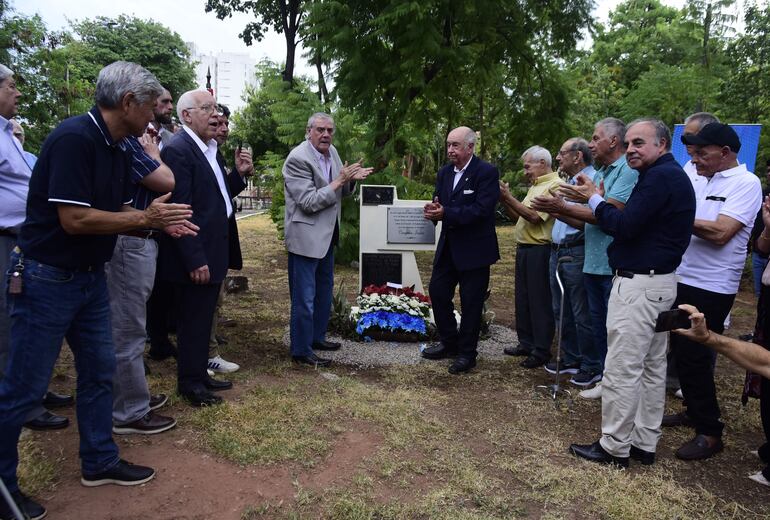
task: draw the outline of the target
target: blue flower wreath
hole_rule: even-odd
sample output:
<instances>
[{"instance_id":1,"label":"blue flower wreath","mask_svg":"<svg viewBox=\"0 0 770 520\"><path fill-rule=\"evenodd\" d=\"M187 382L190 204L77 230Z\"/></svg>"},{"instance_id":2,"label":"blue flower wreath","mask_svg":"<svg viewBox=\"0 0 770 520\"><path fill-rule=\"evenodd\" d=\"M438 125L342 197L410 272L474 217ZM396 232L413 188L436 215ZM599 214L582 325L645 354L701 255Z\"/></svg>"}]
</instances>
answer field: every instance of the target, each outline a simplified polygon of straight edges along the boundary
<instances>
[{"instance_id":1,"label":"blue flower wreath","mask_svg":"<svg viewBox=\"0 0 770 520\"><path fill-rule=\"evenodd\" d=\"M362 315L357 324L356 331L359 335L363 335L365 331L371 327L378 327L383 330L414 332L422 334L426 334L426 326L425 321L422 317L418 317L405 313L397 313L379 310L380 311L369 312Z\"/></svg>"}]
</instances>

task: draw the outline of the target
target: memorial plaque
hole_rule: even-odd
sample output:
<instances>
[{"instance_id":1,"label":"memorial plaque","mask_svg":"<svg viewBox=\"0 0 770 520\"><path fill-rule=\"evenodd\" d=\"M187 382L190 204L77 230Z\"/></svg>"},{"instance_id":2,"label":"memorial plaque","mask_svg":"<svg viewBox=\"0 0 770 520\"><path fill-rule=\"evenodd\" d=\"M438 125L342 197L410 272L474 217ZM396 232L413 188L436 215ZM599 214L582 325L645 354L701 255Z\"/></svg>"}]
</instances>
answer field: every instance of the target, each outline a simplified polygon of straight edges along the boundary
<instances>
[{"instance_id":1,"label":"memorial plaque","mask_svg":"<svg viewBox=\"0 0 770 520\"><path fill-rule=\"evenodd\" d=\"M435 244L435 226L433 222L424 218L423 213L423 208L419 207L391 207L387 209L387 242L390 244Z\"/></svg>"},{"instance_id":2,"label":"memorial plaque","mask_svg":"<svg viewBox=\"0 0 770 520\"><path fill-rule=\"evenodd\" d=\"M361 272L361 280L362 288L372 284L377 285L383 285L389 282L398 283L402 283L402 257L400 253L362 253Z\"/></svg>"},{"instance_id":3,"label":"memorial plaque","mask_svg":"<svg viewBox=\"0 0 770 520\"><path fill-rule=\"evenodd\" d=\"M393 205L395 188L391 186L362 186L362 205Z\"/></svg>"}]
</instances>

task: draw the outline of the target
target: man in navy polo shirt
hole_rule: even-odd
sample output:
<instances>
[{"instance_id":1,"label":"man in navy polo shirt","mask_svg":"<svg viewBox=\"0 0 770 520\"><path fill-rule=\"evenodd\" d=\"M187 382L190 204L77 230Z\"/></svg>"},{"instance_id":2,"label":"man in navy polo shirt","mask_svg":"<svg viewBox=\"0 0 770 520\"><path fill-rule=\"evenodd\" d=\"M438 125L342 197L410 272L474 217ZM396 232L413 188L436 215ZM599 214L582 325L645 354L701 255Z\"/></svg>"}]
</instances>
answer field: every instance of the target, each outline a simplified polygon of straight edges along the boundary
<instances>
[{"instance_id":1,"label":"man in navy polo shirt","mask_svg":"<svg viewBox=\"0 0 770 520\"><path fill-rule=\"evenodd\" d=\"M614 238L608 250L609 263L615 274L609 302L607 319L608 347L602 386L602 435L600 440L588 445L571 444L570 450L575 456L595 462L628 467L630 456L646 465L654 462L656 446L661 434L661 424L665 403L666 353L668 333L655 333L656 318L660 312L670 309L676 297L676 270L689 243L695 215L695 195L689 179L670 153L671 141L669 128L659 120L641 119L629 124L625 136L627 164L639 172L639 179L622 211L607 203L596 186L587 177L578 176L578 186L565 186L560 191L569 197L588 203L603 231Z\"/></svg>"},{"instance_id":2,"label":"man in navy polo shirt","mask_svg":"<svg viewBox=\"0 0 770 520\"><path fill-rule=\"evenodd\" d=\"M11 318L11 341L7 374L0 384L0 477L12 494L17 505L31 518L42 518L47 511L19 491L16 473L18 461L17 444L25 415L44 393L65 337L73 353L78 377L77 417L79 425L82 484L91 487L105 484L136 485L154 478L154 469L131 464L119 458L118 449L112 438L112 381L116 365L111 331L109 302L103 264L110 259L116 242L115 234L129 230L175 226L167 231L178 236L194 232L185 226L192 213L187 204L164 204L170 194L158 198L142 212L131 208L128 194L131 154L120 142L127 135L141 135L152 118L152 107L163 89L151 73L137 64L117 61L101 70L96 85L95 106L86 114L65 120L47 137L30 181L26 219L21 228L17 246L12 254L8 304ZM0 518L10 517L9 505L0 500Z\"/></svg>"}]
</instances>

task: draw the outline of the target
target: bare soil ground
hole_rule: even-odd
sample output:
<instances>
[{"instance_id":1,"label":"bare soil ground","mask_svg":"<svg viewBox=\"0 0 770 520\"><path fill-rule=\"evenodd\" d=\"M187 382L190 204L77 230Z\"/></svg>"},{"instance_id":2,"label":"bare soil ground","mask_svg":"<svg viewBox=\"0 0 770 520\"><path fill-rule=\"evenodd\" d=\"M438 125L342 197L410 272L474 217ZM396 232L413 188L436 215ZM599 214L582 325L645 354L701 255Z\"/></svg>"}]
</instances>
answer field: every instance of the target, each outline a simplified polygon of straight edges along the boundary
<instances>
[{"instance_id":1,"label":"bare soil ground","mask_svg":"<svg viewBox=\"0 0 770 520\"><path fill-rule=\"evenodd\" d=\"M229 340L222 354L243 366L233 377L235 389L222 393L227 405L197 411L174 398L161 412L178 418L178 428L155 436L116 436L123 459L156 467L158 476L148 484L130 489L112 486L91 489L80 486L77 431L73 409L62 410L74 422L66 431L25 434L22 444L21 483L44 503L52 519L253 519L260 518L413 519L561 518L578 519L635 518L768 518L768 490L745 478L762 467L751 453L763 440L756 401L743 408L739 402L744 373L722 357L718 364L720 399L726 424L725 451L710 460L685 464L672 454L693 432L682 428L664 431L655 465L621 472L577 461L565 451L571 442L593 442L599 435L601 402L578 399L558 407L535 392L534 385L551 382L544 371L519 369L516 359L482 362L472 374L459 377L447 375L445 362L422 363L417 366L363 370L338 365L329 370L335 377L289 363L282 339L289 319L285 251L266 215L239 222L250 292L226 297L223 315L236 323L220 330ZM493 269L491 307L499 324L513 325L513 249L511 227L498 229L503 258ZM753 329L755 299L746 289L739 294L728 335L740 335ZM174 394L175 364L149 362L151 390ZM71 356L64 351L52 383L55 389L71 393L75 385ZM336 282L344 281L351 301L355 298L357 271L339 266ZM424 282L429 279L431 254L417 255ZM670 398L669 410L679 410L681 402Z\"/></svg>"}]
</instances>

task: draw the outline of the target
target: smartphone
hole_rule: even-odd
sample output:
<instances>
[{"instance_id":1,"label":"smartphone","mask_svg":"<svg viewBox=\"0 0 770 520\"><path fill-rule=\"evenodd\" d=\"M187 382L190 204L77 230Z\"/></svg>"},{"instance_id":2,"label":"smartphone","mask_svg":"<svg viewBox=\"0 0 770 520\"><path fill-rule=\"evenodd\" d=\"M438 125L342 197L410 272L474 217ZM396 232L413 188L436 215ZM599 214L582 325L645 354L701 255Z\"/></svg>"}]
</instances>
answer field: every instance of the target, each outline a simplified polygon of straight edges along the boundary
<instances>
[{"instance_id":1,"label":"smartphone","mask_svg":"<svg viewBox=\"0 0 770 520\"><path fill-rule=\"evenodd\" d=\"M688 312L681 309L673 309L671 310L661 312L658 316L656 322L655 332L662 332L680 328L684 329L688 329L691 327L691 323Z\"/></svg>"}]
</instances>

